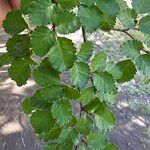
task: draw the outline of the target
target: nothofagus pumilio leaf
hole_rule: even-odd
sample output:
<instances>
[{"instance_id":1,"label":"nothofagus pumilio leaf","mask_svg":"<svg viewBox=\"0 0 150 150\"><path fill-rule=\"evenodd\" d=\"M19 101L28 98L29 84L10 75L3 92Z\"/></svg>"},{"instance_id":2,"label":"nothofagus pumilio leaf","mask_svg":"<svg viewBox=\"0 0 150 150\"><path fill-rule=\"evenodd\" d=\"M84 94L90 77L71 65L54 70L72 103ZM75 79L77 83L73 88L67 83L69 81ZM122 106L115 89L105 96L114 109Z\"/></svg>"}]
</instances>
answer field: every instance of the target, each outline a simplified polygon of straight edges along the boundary
<instances>
[{"instance_id":1,"label":"nothofagus pumilio leaf","mask_svg":"<svg viewBox=\"0 0 150 150\"><path fill-rule=\"evenodd\" d=\"M22 108L24 112L30 115L30 122L39 138L47 143L44 150L71 150L80 148L86 150L117 150L117 146L110 142L106 135L107 131L110 131L115 125L115 117L108 105L113 103L116 98L118 87L118 83L123 83L132 80L138 69L142 71L145 76L150 77L150 51L145 48L145 43L149 48L150 42L150 17L148 14L150 11L150 0L132 0L133 9L129 8L125 1L119 0L30 0L21 0L21 5L20 10L9 12L3 24L5 31L13 36L7 41L7 53L0 56L0 67L10 64L8 71L10 78L16 82L19 87L25 84L31 76L39 86L39 88L32 97L27 98L22 104ZM123 60L113 62L107 55L105 51L101 49L95 53L95 43L87 37L97 30L101 30L107 32L111 30L122 32L130 38L122 43L119 50L125 56ZM77 30L81 31L83 36L83 41L78 49L73 41L63 35L76 32ZM136 31L143 33L143 38L137 38L130 34L129 30ZM146 13L139 21L135 21L138 15ZM114 28L119 19L122 28ZM64 73L69 80L64 83ZM35 55L41 59L37 60L32 60ZM39 62L38 64L34 62Z\"/></svg>"}]
</instances>

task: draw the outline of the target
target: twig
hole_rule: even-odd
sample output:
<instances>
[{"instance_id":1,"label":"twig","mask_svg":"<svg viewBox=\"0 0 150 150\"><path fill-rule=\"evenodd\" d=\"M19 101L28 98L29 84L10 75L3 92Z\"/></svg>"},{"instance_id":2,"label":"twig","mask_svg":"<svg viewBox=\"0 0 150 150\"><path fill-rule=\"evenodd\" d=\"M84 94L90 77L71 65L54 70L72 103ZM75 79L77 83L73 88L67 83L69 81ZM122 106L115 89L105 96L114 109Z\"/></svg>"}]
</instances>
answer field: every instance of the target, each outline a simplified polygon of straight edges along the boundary
<instances>
[{"instance_id":1,"label":"twig","mask_svg":"<svg viewBox=\"0 0 150 150\"><path fill-rule=\"evenodd\" d=\"M86 42L87 41L86 34L84 27L82 25L82 31L83 41Z\"/></svg>"},{"instance_id":2,"label":"twig","mask_svg":"<svg viewBox=\"0 0 150 150\"><path fill-rule=\"evenodd\" d=\"M134 40L136 39L131 35L131 34L127 32L129 30L127 29L114 29L116 28L110 30L122 32L124 33ZM144 50L140 50L142 51L146 53L146 54L150 54L150 51ZM134 29L134 30L138 30L139 32L139 29L135 28Z\"/></svg>"},{"instance_id":3,"label":"twig","mask_svg":"<svg viewBox=\"0 0 150 150\"><path fill-rule=\"evenodd\" d=\"M122 32L129 36L130 38L134 39L134 37L126 31L129 31L126 29L117 29L115 28L110 30Z\"/></svg>"}]
</instances>

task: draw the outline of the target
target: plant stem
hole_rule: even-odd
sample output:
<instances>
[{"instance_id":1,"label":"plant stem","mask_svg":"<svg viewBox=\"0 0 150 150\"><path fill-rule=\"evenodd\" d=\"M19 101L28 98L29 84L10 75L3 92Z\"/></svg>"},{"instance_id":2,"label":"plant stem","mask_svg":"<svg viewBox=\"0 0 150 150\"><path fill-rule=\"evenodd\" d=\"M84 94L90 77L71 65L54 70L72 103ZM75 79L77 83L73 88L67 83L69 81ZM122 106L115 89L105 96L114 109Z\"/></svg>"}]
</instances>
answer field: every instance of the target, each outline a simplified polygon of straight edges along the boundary
<instances>
[{"instance_id":1,"label":"plant stem","mask_svg":"<svg viewBox=\"0 0 150 150\"><path fill-rule=\"evenodd\" d=\"M110 30L122 32L129 36L131 39L135 40L135 39L131 34L127 32L129 30L127 29L117 29L115 28ZM146 53L146 54L150 54L150 51L144 50L140 50L142 51ZM139 29L135 28L135 30L139 31Z\"/></svg>"},{"instance_id":2,"label":"plant stem","mask_svg":"<svg viewBox=\"0 0 150 150\"><path fill-rule=\"evenodd\" d=\"M86 42L87 40L86 33L84 27L82 25L82 30L83 42Z\"/></svg>"},{"instance_id":3,"label":"plant stem","mask_svg":"<svg viewBox=\"0 0 150 150\"><path fill-rule=\"evenodd\" d=\"M115 28L110 30L122 32L129 36L130 38L134 39L134 37L130 34L128 33L126 29L117 29Z\"/></svg>"}]
</instances>

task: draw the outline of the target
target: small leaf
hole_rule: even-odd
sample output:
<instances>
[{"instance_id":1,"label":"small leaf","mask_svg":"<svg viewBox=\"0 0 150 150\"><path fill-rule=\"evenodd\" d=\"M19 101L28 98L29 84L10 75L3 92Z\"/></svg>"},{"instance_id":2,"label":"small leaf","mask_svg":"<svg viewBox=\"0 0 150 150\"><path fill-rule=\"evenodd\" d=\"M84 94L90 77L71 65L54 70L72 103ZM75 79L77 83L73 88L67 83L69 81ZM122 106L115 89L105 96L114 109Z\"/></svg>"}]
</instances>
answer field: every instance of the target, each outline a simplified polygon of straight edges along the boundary
<instances>
[{"instance_id":1,"label":"small leaf","mask_svg":"<svg viewBox=\"0 0 150 150\"><path fill-rule=\"evenodd\" d=\"M117 146L113 144L110 143L109 142L103 150L118 150Z\"/></svg>"},{"instance_id":2,"label":"small leaf","mask_svg":"<svg viewBox=\"0 0 150 150\"><path fill-rule=\"evenodd\" d=\"M72 150L73 149L73 145L77 145L79 142L80 135L76 129L74 128L67 127L69 128L64 128L61 133L59 139L59 141L61 146L60 146L62 150Z\"/></svg>"},{"instance_id":3,"label":"small leaf","mask_svg":"<svg viewBox=\"0 0 150 150\"><path fill-rule=\"evenodd\" d=\"M34 112L30 118L31 125L34 127L36 133L40 133L39 134L50 131L53 127L55 123L54 119L53 119L50 111L48 110L43 111L37 110L39 111Z\"/></svg>"},{"instance_id":4,"label":"small leaf","mask_svg":"<svg viewBox=\"0 0 150 150\"><path fill-rule=\"evenodd\" d=\"M100 52L96 54L91 63L91 67L92 71L97 71L95 70L102 71L103 71L106 65L107 56L106 55L104 52Z\"/></svg>"},{"instance_id":5,"label":"small leaf","mask_svg":"<svg viewBox=\"0 0 150 150\"><path fill-rule=\"evenodd\" d=\"M143 48L143 45L140 41L136 40L128 40L128 41L123 43L120 47L121 52L127 57L133 59L135 59L140 56L140 50L144 49Z\"/></svg>"},{"instance_id":6,"label":"small leaf","mask_svg":"<svg viewBox=\"0 0 150 150\"><path fill-rule=\"evenodd\" d=\"M71 100L74 100L79 98L80 96L80 94L78 90L74 88L67 86L66 86L64 90L65 92L65 97Z\"/></svg>"},{"instance_id":7,"label":"small leaf","mask_svg":"<svg viewBox=\"0 0 150 150\"><path fill-rule=\"evenodd\" d=\"M71 105L69 101L65 99L61 99L60 101L57 101L53 103L51 113L52 111L52 115L56 120L58 124L63 125L67 124L72 118L72 110Z\"/></svg>"},{"instance_id":8,"label":"small leaf","mask_svg":"<svg viewBox=\"0 0 150 150\"><path fill-rule=\"evenodd\" d=\"M32 2L29 9L29 17L32 23L38 26L45 26L51 23L51 18L53 7L51 0L32 0Z\"/></svg>"},{"instance_id":9,"label":"small leaf","mask_svg":"<svg viewBox=\"0 0 150 150\"><path fill-rule=\"evenodd\" d=\"M148 0L132 0L132 5L135 10L139 13L146 13L150 12L150 1Z\"/></svg>"},{"instance_id":10,"label":"small leaf","mask_svg":"<svg viewBox=\"0 0 150 150\"><path fill-rule=\"evenodd\" d=\"M77 130L81 133L85 135L88 135L89 134L91 130L93 125L92 120L89 119L85 116L84 116L80 118L77 118L77 123L76 124Z\"/></svg>"},{"instance_id":11,"label":"small leaf","mask_svg":"<svg viewBox=\"0 0 150 150\"><path fill-rule=\"evenodd\" d=\"M105 69L105 71L106 71L110 74L112 75L115 80L120 79L122 77L122 73L119 67L118 66L117 67L115 63L111 62L107 62Z\"/></svg>"},{"instance_id":12,"label":"small leaf","mask_svg":"<svg viewBox=\"0 0 150 150\"><path fill-rule=\"evenodd\" d=\"M140 20L139 25L139 30L144 33L149 34L150 34L150 15L148 15L144 17Z\"/></svg>"},{"instance_id":13,"label":"small leaf","mask_svg":"<svg viewBox=\"0 0 150 150\"><path fill-rule=\"evenodd\" d=\"M90 149L93 150L100 150L104 149L107 143L105 138L103 134L100 132L91 132L87 137L87 143Z\"/></svg>"},{"instance_id":14,"label":"small leaf","mask_svg":"<svg viewBox=\"0 0 150 150\"><path fill-rule=\"evenodd\" d=\"M16 82L18 86L22 86L22 85L26 84L27 81L30 76L31 72L30 67L31 62L32 64L32 60L30 59L21 60L21 59L16 60L14 59L11 64L11 66L8 70L10 78Z\"/></svg>"},{"instance_id":15,"label":"small leaf","mask_svg":"<svg viewBox=\"0 0 150 150\"><path fill-rule=\"evenodd\" d=\"M138 59L137 57L136 63L140 70L142 70L147 77L150 77L150 54L143 54L145 55L141 55Z\"/></svg>"},{"instance_id":16,"label":"small leaf","mask_svg":"<svg viewBox=\"0 0 150 150\"><path fill-rule=\"evenodd\" d=\"M134 9L127 8L122 10L121 10L119 15L118 16L119 19L124 27L128 29L134 28L136 25L135 20L137 17L137 15Z\"/></svg>"},{"instance_id":17,"label":"small leaf","mask_svg":"<svg viewBox=\"0 0 150 150\"><path fill-rule=\"evenodd\" d=\"M49 102L51 102L51 103L57 100L58 100L64 96L64 87L60 85L54 85L52 86L51 86L41 89L40 92L43 98Z\"/></svg>"},{"instance_id":18,"label":"small leaf","mask_svg":"<svg viewBox=\"0 0 150 150\"><path fill-rule=\"evenodd\" d=\"M102 13L96 6L88 7L81 5L79 8L78 16L80 20L81 24L85 29L86 31L91 33L92 32L96 31L99 27L102 19L101 20Z\"/></svg>"},{"instance_id":19,"label":"small leaf","mask_svg":"<svg viewBox=\"0 0 150 150\"><path fill-rule=\"evenodd\" d=\"M105 104L101 103L98 108L94 111L95 116L95 120L96 124L100 131L106 133L107 131L112 129L115 125L115 118L111 110L107 108L107 106Z\"/></svg>"},{"instance_id":20,"label":"small leaf","mask_svg":"<svg viewBox=\"0 0 150 150\"><path fill-rule=\"evenodd\" d=\"M16 34L21 32L25 30L26 29L28 29L28 25L27 24L23 18L21 13L19 12L21 11L12 11L8 13L4 22L3 21L3 26L6 32L10 34Z\"/></svg>"},{"instance_id":21,"label":"small leaf","mask_svg":"<svg viewBox=\"0 0 150 150\"><path fill-rule=\"evenodd\" d=\"M71 71L71 79L73 83L73 85L74 85L78 87L82 87L86 86L87 83L90 75L90 70L88 65L84 63L80 62L75 62L73 67Z\"/></svg>"},{"instance_id":22,"label":"small leaf","mask_svg":"<svg viewBox=\"0 0 150 150\"><path fill-rule=\"evenodd\" d=\"M110 16L115 16L119 13L120 9L118 3L117 4L115 0L96 0L96 3L99 9L104 13L105 13Z\"/></svg>"},{"instance_id":23,"label":"small leaf","mask_svg":"<svg viewBox=\"0 0 150 150\"><path fill-rule=\"evenodd\" d=\"M117 92L117 88L116 88L114 79L113 79L112 75L111 75L107 72L101 72L99 73L95 73L94 76L94 85L97 90L103 93L115 93Z\"/></svg>"},{"instance_id":24,"label":"small leaf","mask_svg":"<svg viewBox=\"0 0 150 150\"><path fill-rule=\"evenodd\" d=\"M52 48L51 49L48 54L49 60L52 64L53 67L59 71L63 72L64 71L68 70L69 69L73 66L73 63L75 59L75 49L74 45L71 40L68 39L63 37L59 37L57 40L57 45Z\"/></svg>"},{"instance_id":25,"label":"small leaf","mask_svg":"<svg viewBox=\"0 0 150 150\"><path fill-rule=\"evenodd\" d=\"M11 64L12 58L8 53L6 53L1 55L0 56L0 68L5 65L8 65L10 62Z\"/></svg>"},{"instance_id":26,"label":"small leaf","mask_svg":"<svg viewBox=\"0 0 150 150\"><path fill-rule=\"evenodd\" d=\"M33 75L36 82L37 83L42 87L46 87L51 85L55 85L59 84L60 80L59 74L56 70L52 68L51 63L50 65L49 61L45 60L40 64L40 66L34 70Z\"/></svg>"},{"instance_id":27,"label":"small leaf","mask_svg":"<svg viewBox=\"0 0 150 150\"><path fill-rule=\"evenodd\" d=\"M125 61L121 61L117 63L117 65L120 69L122 73L123 74L121 78L117 80L118 83L122 83L127 81L131 81L130 80L135 77L134 76L136 73L136 69L134 63L130 60L123 60Z\"/></svg>"},{"instance_id":28,"label":"small leaf","mask_svg":"<svg viewBox=\"0 0 150 150\"><path fill-rule=\"evenodd\" d=\"M94 46L93 48L93 43L89 41L86 41L86 42L82 44L80 49L77 53L77 57L78 61L83 62L87 63L86 62L88 61L92 54L93 50Z\"/></svg>"},{"instance_id":29,"label":"small leaf","mask_svg":"<svg viewBox=\"0 0 150 150\"><path fill-rule=\"evenodd\" d=\"M54 32L50 31L47 27L39 27L33 32L32 33L32 40L31 38L32 47L34 51L35 54L39 56L43 56L47 54L48 51L49 53L50 48L54 45L56 41L55 37Z\"/></svg>"},{"instance_id":30,"label":"small leaf","mask_svg":"<svg viewBox=\"0 0 150 150\"><path fill-rule=\"evenodd\" d=\"M59 0L59 3L63 9L68 10L69 10L76 6L78 2L78 0L70 0L72 1L68 0Z\"/></svg>"},{"instance_id":31,"label":"small leaf","mask_svg":"<svg viewBox=\"0 0 150 150\"><path fill-rule=\"evenodd\" d=\"M101 103L100 102L98 98L96 98L94 99L84 106L84 109L88 112L93 113L98 107Z\"/></svg>"},{"instance_id":32,"label":"small leaf","mask_svg":"<svg viewBox=\"0 0 150 150\"><path fill-rule=\"evenodd\" d=\"M82 91L81 92L81 97L77 100L79 101L83 103L83 104L87 104L88 103L92 100L94 99L95 95L94 87L93 86L91 87L86 88Z\"/></svg>"},{"instance_id":33,"label":"small leaf","mask_svg":"<svg viewBox=\"0 0 150 150\"><path fill-rule=\"evenodd\" d=\"M28 98L24 100L22 104L22 108L24 113L29 114L31 114L32 110L31 103L30 105L31 101L30 98Z\"/></svg>"},{"instance_id":34,"label":"small leaf","mask_svg":"<svg viewBox=\"0 0 150 150\"><path fill-rule=\"evenodd\" d=\"M29 98L25 99L22 105L23 111L28 114L29 114L34 110L45 110L50 108L51 107L51 103L47 102L49 101L44 99L43 98L41 94L39 89L34 95L35 96L33 96ZM29 109L31 111L28 111L28 107Z\"/></svg>"},{"instance_id":35,"label":"small leaf","mask_svg":"<svg viewBox=\"0 0 150 150\"><path fill-rule=\"evenodd\" d=\"M80 27L80 22L78 17L76 17L76 15L72 13L65 12L61 12L59 16L59 25L57 27L56 31L61 34L66 34L73 33L79 29Z\"/></svg>"},{"instance_id":36,"label":"small leaf","mask_svg":"<svg viewBox=\"0 0 150 150\"><path fill-rule=\"evenodd\" d=\"M51 140L54 140L58 138L61 132L61 128L57 125L58 126L54 126L50 131L39 135L40 139L45 140L43 141L47 142Z\"/></svg>"},{"instance_id":37,"label":"small leaf","mask_svg":"<svg viewBox=\"0 0 150 150\"><path fill-rule=\"evenodd\" d=\"M27 35L13 35L13 37L8 40L6 45L7 47L8 54L16 58L25 58L29 55L30 51L30 49L29 51L31 45L30 42L30 37Z\"/></svg>"}]
</instances>

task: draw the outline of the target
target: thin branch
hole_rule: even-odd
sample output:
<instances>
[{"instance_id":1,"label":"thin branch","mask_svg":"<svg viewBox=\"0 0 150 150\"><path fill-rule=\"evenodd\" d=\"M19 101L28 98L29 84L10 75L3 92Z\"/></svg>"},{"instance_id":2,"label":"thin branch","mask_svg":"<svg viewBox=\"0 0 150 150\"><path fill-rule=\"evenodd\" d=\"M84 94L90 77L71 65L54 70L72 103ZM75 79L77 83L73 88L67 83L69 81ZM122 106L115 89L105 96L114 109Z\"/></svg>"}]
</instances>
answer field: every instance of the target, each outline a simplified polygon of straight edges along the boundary
<instances>
[{"instance_id":1,"label":"thin branch","mask_svg":"<svg viewBox=\"0 0 150 150\"><path fill-rule=\"evenodd\" d=\"M82 25L82 31L83 41L86 42L87 40L86 33L84 27Z\"/></svg>"},{"instance_id":2,"label":"thin branch","mask_svg":"<svg viewBox=\"0 0 150 150\"><path fill-rule=\"evenodd\" d=\"M150 54L150 51L145 50L141 50L147 54Z\"/></svg>"},{"instance_id":3,"label":"thin branch","mask_svg":"<svg viewBox=\"0 0 150 150\"><path fill-rule=\"evenodd\" d=\"M115 28L110 30L122 32L129 36L130 38L134 39L134 38L131 34L127 32L129 30L123 29L117 29Z\"/></svg>"}]
</instances>

